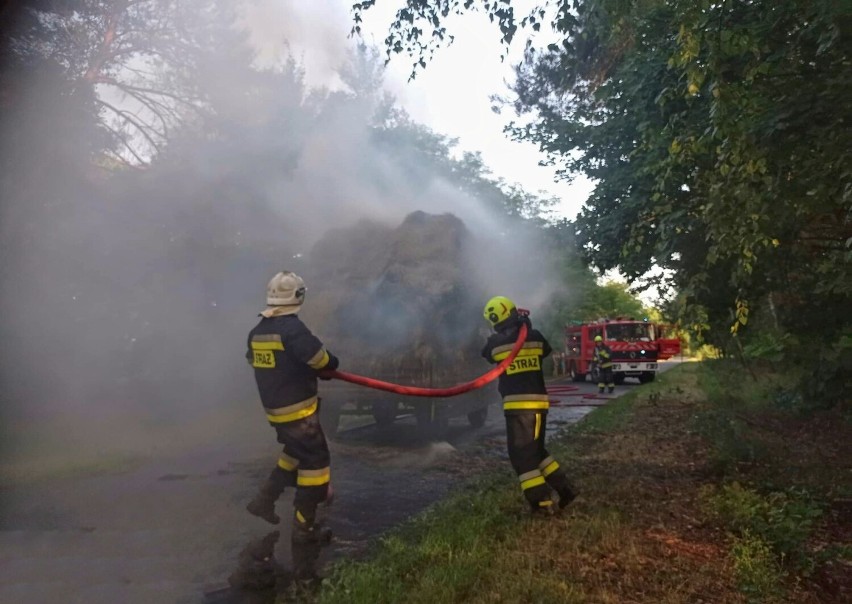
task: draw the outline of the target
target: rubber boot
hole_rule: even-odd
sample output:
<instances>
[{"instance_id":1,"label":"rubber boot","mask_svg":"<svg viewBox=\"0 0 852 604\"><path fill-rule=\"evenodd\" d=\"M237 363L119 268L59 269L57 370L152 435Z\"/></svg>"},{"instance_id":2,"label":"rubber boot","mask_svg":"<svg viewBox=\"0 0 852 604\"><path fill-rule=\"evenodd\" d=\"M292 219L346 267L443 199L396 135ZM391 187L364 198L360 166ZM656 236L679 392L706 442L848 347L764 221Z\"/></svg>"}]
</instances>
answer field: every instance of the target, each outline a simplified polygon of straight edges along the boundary
<instances>
[{"instance_id":1,"label":"rubber boot","mask_svg":"<svg viewBox=\"0 0 852 604\"><path fill-rule=\"evenodd\" d=\"M530 504L531 512L533 516L540 517L549 517L554 515L555 511L553 501L549 499Z\"/></svg>"},{"instance_id":2,"label":"rubber boot","mask_svg":"<svg viewBox=\"0 0 852 604\"><path fill-rule=\"evenodd\" d=\"M568 506L576 497L576 493L571 487L565 486L557 491L558 495L559 495L558 504L559 509L561 510Z\"/></svg>"},{"instance_id":3,"label":"rubber boot","mask_svg":"<svg viewBox=\"0 0 852 604\"><path fill-rule=\"evenodd\" d=\"M275 506L276 502L287 486L282 481L274 472L266 481L252 500L246 507L247 511L253 515L263 519L272 524L280 524L280 518L275 512Z\"/></svg>"},{"instance_id":4,"label":"rubber boot","mask_svg":"<svg viewBox=\"0 0 852 604\"><path fill-rule=\"evenodd\" d=\"M249 543L240 553L237 569L229 576L228 582L232 588L241 590L258 591L269 589L275 586L281 570L274 557L274 549L280 534L277 530L262 538Z\"/></svg>"},{"instance_id":5,"label":"rubber boot","mask_svg":"<svg viewBox=\"0 0 852 604\"><path fill-rule=\"evenodd\" d=\"M332 538L331 530L317 522L300 522L298 514L294 519L291 537L291 550L293 562L293 573L295 581L309 583L316 582L319 578L316 571L316 564L321 548L329 544Z\"/></svg>"},{"instance_id":6,"label":"rubber boot","mask_svg":"<svg viewBox=\"0 0 852 604\"><path fill-rule=\"evenodd\" d=\"M601 387L600 389L599 387L598 393L600 394L604 394L605 390L605 389Z\"/></svg>"},{"instance_id":7,"label":"rubber boot","mask_svg":"<svg viewBox=\"0 0 852 604\"><path fill-rule=\"evenodd\" d=\"M307 543L315 543L324 546L329 544L333 538L333 534L330 528L324 526L318 522L314 522L312 526L307 527L303 524L295 525L292 537L293 542L302 544Z\"/></svg>"}]
</instances>

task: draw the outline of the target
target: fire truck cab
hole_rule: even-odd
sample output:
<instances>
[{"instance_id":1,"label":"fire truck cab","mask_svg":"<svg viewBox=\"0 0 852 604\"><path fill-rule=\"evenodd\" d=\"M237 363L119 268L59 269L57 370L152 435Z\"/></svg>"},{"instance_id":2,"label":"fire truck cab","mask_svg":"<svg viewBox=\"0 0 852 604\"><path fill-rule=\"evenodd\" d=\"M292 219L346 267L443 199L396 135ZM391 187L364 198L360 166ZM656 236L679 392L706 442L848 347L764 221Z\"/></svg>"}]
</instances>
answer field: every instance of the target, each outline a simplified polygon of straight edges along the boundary
<instances>
[{"instance_id":1,"label":"fire truck cab","mask_svg":"<svg viewBox=\"0 0 852 604\"><path fill-rule=\"evenodd\" d=\"M626 377L633 377L644 383L653 381L658 370L658 362L680 353L680 342L678 338L665 337L666 326L635 319L619 317L615 319L601 319L597 321L565 327L565 346L567 371L575 382L581 382L586 380L587 375L591 375L593 381L597 380L597 368L593 362L594 356L595 337L600 335L612 352L613 368L613 376L616 384L622 384Z\"/></svg>"}]
</instances>

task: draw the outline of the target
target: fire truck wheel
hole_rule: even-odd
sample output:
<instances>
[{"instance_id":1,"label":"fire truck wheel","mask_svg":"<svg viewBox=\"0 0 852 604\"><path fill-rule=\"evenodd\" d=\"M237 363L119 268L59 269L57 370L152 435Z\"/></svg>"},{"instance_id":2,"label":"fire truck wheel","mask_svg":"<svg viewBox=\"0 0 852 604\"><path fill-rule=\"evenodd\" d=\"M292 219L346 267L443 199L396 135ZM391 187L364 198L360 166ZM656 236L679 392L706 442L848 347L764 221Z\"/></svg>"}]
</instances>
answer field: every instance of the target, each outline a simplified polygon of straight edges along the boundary
<instances>
[{"instance_id":1,"label":"fire truck wheel","mask_svg":"<svg viewBox=\"0 0 852 604\"><path fill-rule=\"evenodd\" d=\"M653 382L656 374L653 372L643 372L639 379L641 384Z\"/></svg>"},{"instance_id":2,"label":"fire truck wheel","mask_svg":"<svg viewBox=\"0 0 852 604\"><path fill-rule=\"evenodd\" d=\"M621 385L624 383L625 379L625 375L622 373L615 373L613 377L613 380L616 385Z\"/></svg>"},{"instance_id":3,"label":"fire truck wheel","mask_svg":"<svg viewBox=\"0 0 852 604\"><path fill-rule=\"evenodd\" d=\"M577 382L584 382L586 379L586 373L578 373L576 365L573 361L570 365L569 371L572 381Z\"/></svg>"}]
</instances>

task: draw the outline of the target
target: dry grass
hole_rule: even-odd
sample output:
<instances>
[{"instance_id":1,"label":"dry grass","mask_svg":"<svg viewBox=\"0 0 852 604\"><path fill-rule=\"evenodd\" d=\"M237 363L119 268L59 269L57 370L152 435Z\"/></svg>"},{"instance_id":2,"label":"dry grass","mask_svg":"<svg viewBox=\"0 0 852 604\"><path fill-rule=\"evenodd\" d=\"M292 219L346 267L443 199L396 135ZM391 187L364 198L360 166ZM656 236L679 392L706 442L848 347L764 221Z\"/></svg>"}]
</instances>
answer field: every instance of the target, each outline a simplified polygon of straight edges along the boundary
<instances>
[{"instance_id":1,"label":"dry grass","mask_svg":"<svg viewBox=\"0 0 852 604\"><path fill-rule=\"evenodd\" d=\"M700 426L703 412L718 406L699 379L709 368L689 363L648 387L599 409L553 442L553 449L583 493L566 513L550 520L524 517L514 483L505 474L443 505L384 542L370 561L347 563L328 581L317 598L323 602L541 602L621 604L776 602L821 603L849 601L849 565L839 556L820 558L820 553L850 543L849 507L831 506L820 516L801 553L814 563L807 572L775 558L777 551L762 535L739 534L708 511L708 492L717 492L733 478L744 480L750 474L762 483L798 488L797 475L814 494L841 493L851 485L846 454L848 423L778 414L764 424L757 419L766 408L734 409L740 419L759 424L759 433L741 432L742 438L760 438L770 455L748 463L725 466L736 475L720 474L718 460L727 441L714 438L710 428ZM767 534L784 537L784 516ZM776 513L769 498L761 509ZM790 476L784 474L789 464L798 469ZM760 503L763 495L754 489L752 496Z\"/></svg>"}]
</instances>

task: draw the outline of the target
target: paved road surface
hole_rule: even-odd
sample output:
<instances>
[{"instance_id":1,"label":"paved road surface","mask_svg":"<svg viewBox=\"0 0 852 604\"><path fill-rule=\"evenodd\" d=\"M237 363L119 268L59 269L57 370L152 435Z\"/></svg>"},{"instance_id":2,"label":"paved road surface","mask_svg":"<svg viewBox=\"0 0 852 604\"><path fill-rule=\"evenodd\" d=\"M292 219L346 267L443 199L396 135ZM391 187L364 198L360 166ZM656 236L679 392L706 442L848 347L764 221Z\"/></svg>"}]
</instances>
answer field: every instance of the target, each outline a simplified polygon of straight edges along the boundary
<instances>
[{"instance_id":1,"label":"paved road surface","mask_svg":"<svg viewBox=\"0 0 852 604\"><path fill-rule=\"evenodd\" d=\"M0 603L122 604L239 602L256 601L221 589L236 566L242 548L269 534L271 526L247 514L243 507L274 463L278 450L273 433L258 415L240 414L227 429L211 435L209 444L172 454L152 456L128 470L2 486L0 495ZM343 433L331 444L336 503L329 511L329 525L335 530L335 543L323 553L322 563L363 552L368 539L407 519L444 496L468 476L487 467L502 466L509 471L502 415L494 404L484 427L471 430L463 419L451 422L446 442L428 442L420 436L414 419L402 420L385 430L369 424ZM594 385L559 380L551 383L555 403L547 419L551 434L561 426L575 422L603 401L582 397L595 392ZM289 561L287 522L283 522L275 557L283 562ZM629 383L616 388L616 396L639 386ZM279 505L279 514L290 508L286 496Z\"/></svg>"}]
</instances>

